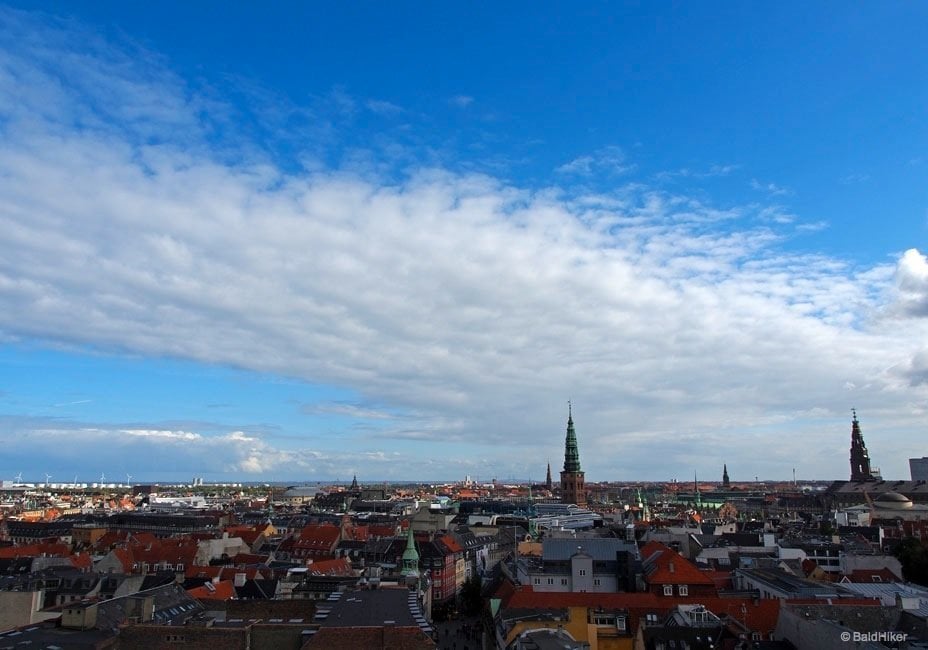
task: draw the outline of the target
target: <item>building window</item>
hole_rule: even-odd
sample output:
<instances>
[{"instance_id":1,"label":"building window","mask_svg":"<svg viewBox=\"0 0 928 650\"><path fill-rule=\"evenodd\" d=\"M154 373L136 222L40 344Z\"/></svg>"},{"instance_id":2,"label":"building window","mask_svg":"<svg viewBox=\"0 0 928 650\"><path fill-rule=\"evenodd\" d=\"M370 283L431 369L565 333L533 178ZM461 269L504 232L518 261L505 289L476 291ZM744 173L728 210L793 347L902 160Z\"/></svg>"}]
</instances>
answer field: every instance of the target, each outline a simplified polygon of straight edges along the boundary
<instances>
[{"instance_id":1,"label":"building window","mask_svg":"<svg viewBox=\"0 0 928 650\"><path fill-rule=\"evenodd\" d=\"M625 631L626 629L626 619L623 617L617 617L616 620L616 625L617 629L621 631Z\"/></svg>"},{"instance_id":2,"label":"building window","mask_svg":"<svg viewBox=\"0 0 928 650\"><path fill-rule=\"evenodd\" d=\"M561 585L567 586L568 582L567 578L562 578L561 581Z\"/></svg>"},{"instance_id":3,"label":"building window","mask_svg":"<svg viewBox=\"0 0 928 650\"><path fill-rule=\"evenodd\" d=\"M540 585L541 583L541 579L537 577L533 579L533 581L535 585Z\"/></svg>"},{"instance_id":4,"label":"building window","mask_svg":"<svg viewBox=\"0 0 928 650\"><path fill-rule=\"evenodd\" d=\"M678 592L680 596L688 596L688 585L679 585L678 588Z\"/></svg>"},{"instance_id":5,"label":"building window","mask_svg":"<svg viewBox=\"0 0 928 650\"><path fill-rule=\"evenodd\" d=\"M671 585L664 585L663 588L663 595L668 596L674 595L673 594L673 586Z\"/></svg>"},{"instance_id":6,"label":"building window","mask_svg":"<svg viewBox=\"0 0 928 650\"><path fill-rule=\"evenodd\" d=\"M547 584L549 585L553 585L554 583L554 579L552 578L547 578Z\"/></svg>"},{"instance_id":7,"label":"building window","mask_svg":"<svg viewBox=\"0 0 928 650\"><path fill-rule=\"evenodd\" d=\"M595 578L594 578L593 582L594 586L601 586L601 579Z\"/></svg>"},{"instance_id":8,"label":"building window","mask_svg":"<svg viewBox=\"0 0 928 650\"><path fill-rule=\"evenodd\" d=\"M579 575L582 576L586 576L586 570L584 569L580 569L579 571Z\"/></svg>"}]
</instances>

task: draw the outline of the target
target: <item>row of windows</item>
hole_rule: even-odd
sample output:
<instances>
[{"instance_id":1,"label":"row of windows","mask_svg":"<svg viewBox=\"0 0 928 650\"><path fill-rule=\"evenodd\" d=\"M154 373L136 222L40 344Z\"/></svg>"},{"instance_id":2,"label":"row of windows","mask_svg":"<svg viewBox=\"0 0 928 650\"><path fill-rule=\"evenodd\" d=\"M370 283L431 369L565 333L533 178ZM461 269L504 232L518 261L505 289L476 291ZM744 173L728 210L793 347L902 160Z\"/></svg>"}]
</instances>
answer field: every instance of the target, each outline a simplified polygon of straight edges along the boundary
<instances>
[{"instance_id":1,"label":"row of windows","mask_svg":"<svg viewBox=\"0 0 928 650\"><path fill-rule=\"evenodd\" d=\"M677 585L678 596L688 596L688 585ZM663 595L668 596L673 596L673 585L663 585Z\"/></svg>"},{"instance_id":2,"label":"row of windows","mask_svg":"<svg viewBox=\"0 0 928 650\"><path fill-rule=\"evenodd\" d=\"M593 586L601 586L601 578L593 578ZM553 578L546 578L546 585L555 585L555 579ZM560 578L560 585L564 586L568 585L568 578ZM541 578L535 577L532 582L536 585L541 585ZM585 575L585 571L581 570L579 575Z\"/></svg>"}]
</instances>

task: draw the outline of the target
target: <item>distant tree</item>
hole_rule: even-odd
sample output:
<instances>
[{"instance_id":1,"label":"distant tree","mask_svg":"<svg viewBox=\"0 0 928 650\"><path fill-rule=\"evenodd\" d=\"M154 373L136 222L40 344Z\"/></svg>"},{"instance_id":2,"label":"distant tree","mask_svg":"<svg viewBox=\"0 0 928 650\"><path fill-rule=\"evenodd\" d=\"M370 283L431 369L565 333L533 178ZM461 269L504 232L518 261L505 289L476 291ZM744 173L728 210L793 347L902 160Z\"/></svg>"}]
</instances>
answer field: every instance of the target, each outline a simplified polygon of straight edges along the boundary
<instances>
[{"instance_id":1,"label":"distant tree","mask_svg":"<svg viewBox=\"0 0 928 650\"><path fill-rule=\"evenodd\" d=\"M721 506L718 512L718 516L725 521L736 521L738 517L738 512L736 507L731 502L727 502Z\"/></svg>"},{"instance_id":2,"label":"distant tree","mask_svg":"<svg viewBox=\"0 0 928 650\"><path fill-rule=\"evenodd\" d=\"M902 565L903 577L908 581L928 587L928 549L919 540L912 537L905 537L895 548L893 553Z\"/></svg>"},{"instance_id":3,"label":"distant tree","mask_svg":"<svg viewBox=\"0 0 928 650\"><path fill-rule=\"evenodd\" d=\"M835 528L832 522L828 520L823 519L820 525L820 533L825 536L832 536L835 532Z\"/></svg>"}]
</instances>

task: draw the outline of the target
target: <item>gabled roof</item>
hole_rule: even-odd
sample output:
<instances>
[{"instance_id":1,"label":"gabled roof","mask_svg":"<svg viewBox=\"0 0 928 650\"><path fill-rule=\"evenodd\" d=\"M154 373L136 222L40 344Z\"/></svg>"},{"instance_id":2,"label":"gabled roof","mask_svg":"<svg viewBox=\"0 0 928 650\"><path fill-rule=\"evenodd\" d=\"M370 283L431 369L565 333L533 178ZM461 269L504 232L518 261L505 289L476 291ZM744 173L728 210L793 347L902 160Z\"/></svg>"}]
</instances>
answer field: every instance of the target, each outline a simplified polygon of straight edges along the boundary
<instances>
[{"instance_id":1,"label":"gabled roof","mask_svg":"<svg viewBox=\"0 0 928 650\"><path fill-rule=\"evenodd\" d=\"M715 586L712 576L707 575L682 556L660 542L650 541L641 550L646 583L659 585L668 584L705 585Z\"/></svg>"}]
</instances>

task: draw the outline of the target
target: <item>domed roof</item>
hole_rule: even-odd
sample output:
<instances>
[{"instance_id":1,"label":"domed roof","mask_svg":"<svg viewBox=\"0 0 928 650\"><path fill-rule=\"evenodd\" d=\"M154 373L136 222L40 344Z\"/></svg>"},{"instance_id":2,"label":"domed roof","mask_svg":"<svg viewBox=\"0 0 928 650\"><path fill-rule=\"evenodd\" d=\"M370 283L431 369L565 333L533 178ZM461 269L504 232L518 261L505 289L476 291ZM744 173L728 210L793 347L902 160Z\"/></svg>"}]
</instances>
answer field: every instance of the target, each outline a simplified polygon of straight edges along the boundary
<instances>
[{"instance_id":1,"label":"domed roof","mask_svg":"<svg viewBox=\"0 0 928 650\"><path fill-rule=\"evenodd\" d=\"M911 508L913 504L909 498L899 493L891 491L887 491L876 498L874 502L879 504L880 508L897 509Z\"/></svg>"}]
</instances>

